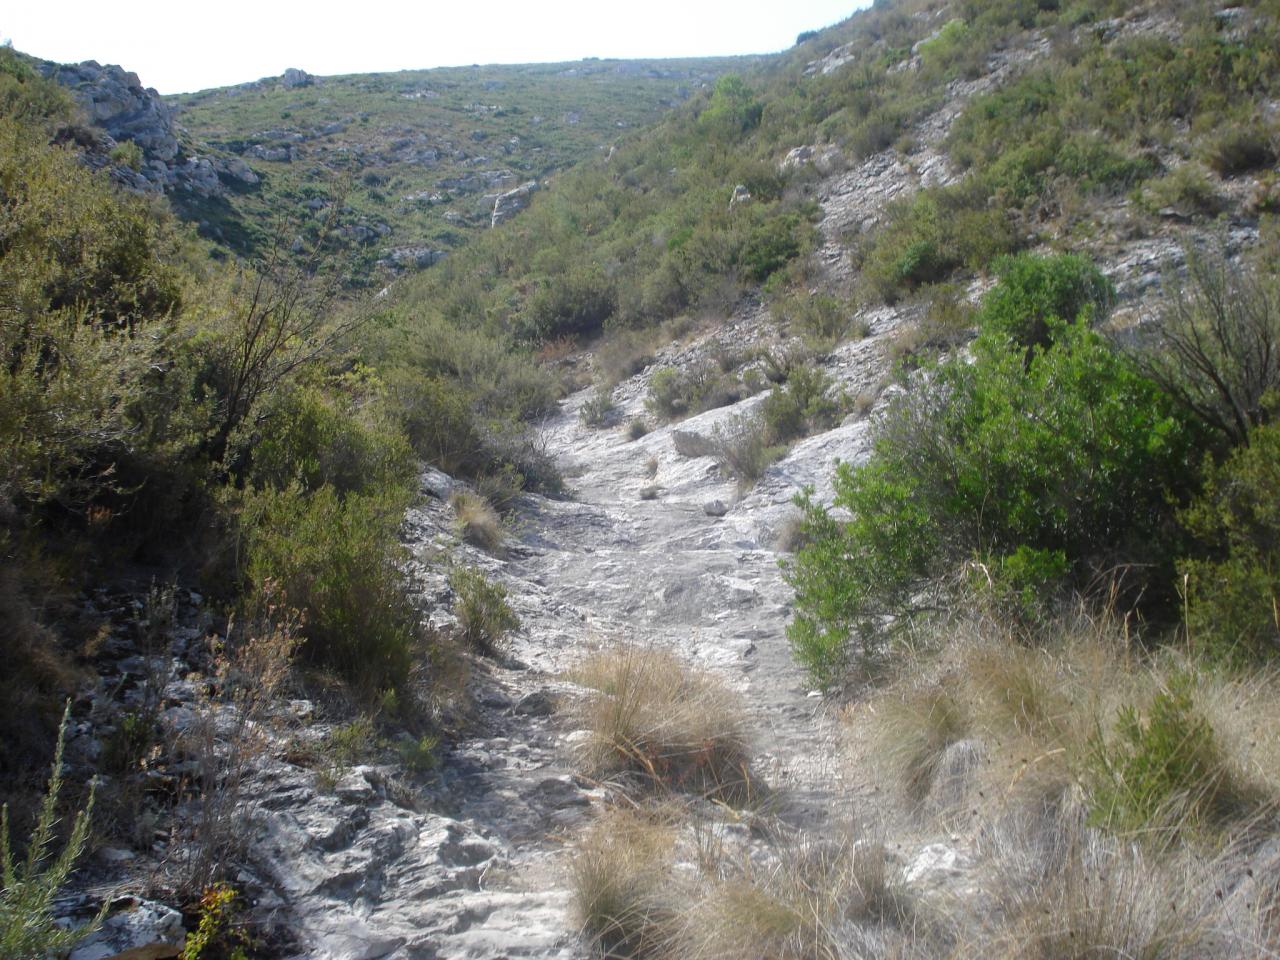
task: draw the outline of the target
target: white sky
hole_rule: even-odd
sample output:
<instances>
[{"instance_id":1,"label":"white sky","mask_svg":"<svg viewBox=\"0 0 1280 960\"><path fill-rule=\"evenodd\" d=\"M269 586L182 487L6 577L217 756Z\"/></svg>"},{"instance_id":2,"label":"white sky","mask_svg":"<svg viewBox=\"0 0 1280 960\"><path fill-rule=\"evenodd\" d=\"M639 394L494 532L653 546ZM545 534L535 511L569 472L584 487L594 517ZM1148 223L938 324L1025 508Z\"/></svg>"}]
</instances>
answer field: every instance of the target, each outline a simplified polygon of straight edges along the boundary
<instances>
[{"instance_id":1,"label":"white sky","mask_svg":"<svg viewBox=\"0 0 1280 960\"><path fill-rule=\"evenodd\" d=\"M776 52L791 45L799 32L840 21L870 0L629 0L625 4L599 0L381 0L290 2L234 0L113 3L102 0L12 0L0 17L0 37L25 53L60 62L95 61L120 64L163 93L185 92L275 76L291 65L318 75L385 71L478 63L555 62L588 57L677 57Z\"/></svg>"}]
</instances>

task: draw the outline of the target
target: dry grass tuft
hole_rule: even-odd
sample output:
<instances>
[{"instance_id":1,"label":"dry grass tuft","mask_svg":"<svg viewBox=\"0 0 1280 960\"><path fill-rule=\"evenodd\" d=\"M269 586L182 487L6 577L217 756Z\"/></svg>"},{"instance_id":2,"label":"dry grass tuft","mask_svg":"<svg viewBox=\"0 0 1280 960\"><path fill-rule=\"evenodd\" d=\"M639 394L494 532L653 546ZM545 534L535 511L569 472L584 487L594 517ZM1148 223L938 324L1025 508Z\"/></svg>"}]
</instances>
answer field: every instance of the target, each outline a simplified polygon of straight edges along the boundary
<instances>
[{"instance_id":1,"label":"dry grass tuft","mask_svg":"<svg viewBox=\"0 0 1280 960\"><path fill-rule=\"evenodd\" d=\"M460 535L464 541L490 553L496 554L502 551L504 543L502 523L498 514L488 500L477 494L467 491L458 491L450 496L449 502L455 513Z\"/></svg>"},{"instance_id":2,"label":"dry grass tuft","mask_svg":"<svg viewBox=\"0 0 1280 960\"><path fill-rule=\"evenodd\" d=\"M871 842L818 842L801 837L782 841L776 859L761 867L744 855L720 857L704 880L700 894L680 917L670 956L697 960L730 960L734 958L768 958L772 960L842 960L876 941L913 940L915 935L901 936L913 926L916 911L895 870L888 865L882 844Z\"/></svg>"},{"instance_id":3,"label":"dry grass tuft","mask_svg":"<svg viewBox=\"0 0 1280 960\"><path fill-rule=\"evenodd\" d=\"M1231 955L1213 948L1218 887L1215 866L1189 855L1150 850L1088 827L1079 804L1057 810L1009 818L987 837L987 853L992 865L991 891L997 901L983 928L968 942L967 956L1035 960L1089 960L1106 957L1186 958Z\"/></svg>"},{"instance_id":4,"label":"dry grass tuft","mask_svg":"<svg viewBox=\"0 0 1280 960\"><path fill-rule=\"evenodd\" d=\"M573 708L576 722L592 734L580 749L579 762L591 777L638 779L649 787L685 791L738 804L749 800L754 786L748 769L749 745L748 727L739 697L711 676L691 669L676 656L661 649L621 646L592 655L575 670L573 679L593 691Z\"/></svg>"},{"instance_id":5,"label":"dry grass tuft","mask_svg":"<svg viewBox=\"0 0 1280 960\"><path fill-rule=\"evenodd\" d=\"M574 912L584 933L602 954L608 957L656 956L669 940L673 916L672 904L680 899L673 896L672 877L676 831L657 820L629 810L611 810L599 818L578 842L570 865Z\"/></svg>"}]
</instances>

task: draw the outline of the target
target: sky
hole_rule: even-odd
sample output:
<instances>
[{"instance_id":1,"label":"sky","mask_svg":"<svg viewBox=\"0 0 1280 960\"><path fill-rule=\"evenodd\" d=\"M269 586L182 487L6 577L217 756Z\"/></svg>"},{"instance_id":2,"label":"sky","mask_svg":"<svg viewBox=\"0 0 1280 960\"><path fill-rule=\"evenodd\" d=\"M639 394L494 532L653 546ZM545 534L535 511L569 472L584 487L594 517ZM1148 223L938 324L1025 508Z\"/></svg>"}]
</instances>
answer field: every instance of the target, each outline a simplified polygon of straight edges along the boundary
<instances>
[{"instance_id":1,"label":"sky","mask_svg":"<svg viewBox=\"0 0 1280 960\"><path fill-rule=\"evenodd\" d=\"M297 67L317 75L385 71L483 63L557 62L591 57L648 58L768 53L788 48L801 31L830 26L870 0L628 0L485 0L474 5L466 0L363 0L292 2L269 0L217 0L213 3L136 2L123 5L97 0L14 0L0 16L0 38L22 51L51 61L117 63L138 74L144 85L168 94L247 82Z\"/></svg>"}]
</instances>

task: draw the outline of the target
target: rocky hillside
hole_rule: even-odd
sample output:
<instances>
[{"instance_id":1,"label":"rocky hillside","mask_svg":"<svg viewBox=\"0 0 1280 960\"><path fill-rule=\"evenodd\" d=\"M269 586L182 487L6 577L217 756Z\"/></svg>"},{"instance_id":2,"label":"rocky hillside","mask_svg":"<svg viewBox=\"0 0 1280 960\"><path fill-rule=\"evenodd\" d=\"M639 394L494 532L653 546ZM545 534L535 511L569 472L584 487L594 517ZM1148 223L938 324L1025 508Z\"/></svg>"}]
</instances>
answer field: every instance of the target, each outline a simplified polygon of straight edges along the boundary
<instances>
[{"instance_id":1,"label":"rocky hillside","mask_svg":"<svg viewBox=\"0 0 1280 960\"><path fill-rule=\"evenodd\" d=\"M116 179L132 189L166 192L179 214L197 224L201 234L243 255L261 255L285 228L296 251L311 250L323 231L347 267L347 280L365 285L432 265L474 232L508 220L551 174L608 147L625 131L645 126L726 71L751 65L751 58L699 60L603 61L528 66L490 66L320 78L299 69L229 88L164 98L118 65L39 63L40 72L71 90L89 122L80 136L95 165L109 168Z\"/></svg>"},{"instance_id":2,"label":"rocky hillside","mask_svg":"<svg viewBox=\"0 0 1280 960\"><path fill-rule=\"evenodd\" d=\"M179 205L209 233L240 250L252 251L271 239L266 223L287 222L306 239L338 209L335 228L352 263L350 272L365 282L428 266L472 234L509 218L550 175L607 148L625 131L645 126L726 71L748 65L748 60L709 59L692 61L602 61L530 66L486 66L319 78L293 68L281 76L234 87L168 98L165 103L189 137L212 156L251 169L256 180L213 198L198 194Z\"/></svg>"},{"instance_id":3,"label":"rocky hillside","mask_svg":"<svg viewBox=\"0 0 1280 960\"><path fill-rule=\"evenodd\" d=\"M452 148L486 157L518 137L520 152L470 165L352 100L365 82L423 111L446 102L446 79L478 104L504 102L466 71L314 82L303 76L181 102L183 118L279 188L212 198L250 216L249 201L334 202L289 179L345 146L364 166L342 213L367 217L414 175L437 178L405 216L428 240L436 211L484 226L442 262L391 287L364 326L287 327L307 349L278 359L261 400L220 433L228 373L258 342L209 323L198 305L146 364L138 395L110 425L134 440L78 450L48 493L44 459L8 476L14 531L56 530L85 556L106 558L107 533L139 543L109 589L100 563L82 582L74 633L35 604L36 566L10 574L0 599L25 617L21 651L44 642L64 651L71 710L65 760L72 782L99 776L98 841L47 913L78 922L109 913L71 958L228 955L405 960L420 958L1268 957L1280 949L1280 752L1275 688L1280 357L1280 9L1270 0L1235 6L903 0L877 6L773 59L718 78L659 121L511 201L483 182L486 169L541 182L538 131L550 108L466 110ZM189 476L181 530L214 558L182 564L160 549L142 501L111 484L86 499L78 484L108 460L148 491ZM615 84L618 65L586 64L584 82ZM562 69L518 68L527 93ZM280 310L295 287L249 286ZM158 569L172 589L138 587Z\"/></svg>"}]
</instances>

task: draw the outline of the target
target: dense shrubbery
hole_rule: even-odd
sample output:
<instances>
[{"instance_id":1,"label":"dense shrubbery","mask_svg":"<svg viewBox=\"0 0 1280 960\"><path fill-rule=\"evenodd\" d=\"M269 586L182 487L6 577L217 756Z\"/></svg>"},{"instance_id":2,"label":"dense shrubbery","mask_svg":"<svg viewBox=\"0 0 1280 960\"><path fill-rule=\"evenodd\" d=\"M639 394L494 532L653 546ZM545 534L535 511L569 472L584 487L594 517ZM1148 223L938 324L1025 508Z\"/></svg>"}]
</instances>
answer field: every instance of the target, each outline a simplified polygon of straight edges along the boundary
<instances>
[{"instance_id":1,"label":"dense shrubbery","mask_svg":"<svg viewBox=\"0 0 1280 960\"><path fill-rule=\"evenodd\" d=\"M974 362L950 361L929 372L928 381L894 405L880 426L871 461L858 469L842 464L836 478L836 505L850 514L846 521L811 503L805 505L810 546L800 552L790 572L799 611L790 633L798 654L821 680L834 680L852 635L871 645L880 634L886 616L908 613L922 588L969 560L1006 579L1013 594L1051 595L1053 588L1100 589L1118 579L1153 603L1165 597L1172 577L1170 497L1186 484L1191 435L1163 394L1087 325L1086 318L1107 295L1101 276L1072 257L1038 262L1024 258L1010 263L982 310L988 324L974 345ZM1018 317L1037 318L1036 326L1011 322ZM1009 335L1043 341L1027 347ZM1075 309L1080 319L1054 316Z\"/></svg>"},{"instance_id":2,"label":"dense shrubbery","mask_svg":"<svg viewBox=\"0 0 1280 960\"><path fill-rule=\"evenodd\" d=\"M1208 467L1204 490L1183 515L1183 521L1207 549L1206 556L1186 559L1182 564L1187 591L1188 627L1194 645L1212 654L1242 662L1277 658L1280 653L1280 423L1257 427L1248 434L1248 445L1237 448L1222 465Z\"/></svg>"},{"instance_id":3,"label":"dense shrubbery","mask_svg":"<svg viewBox=\"0 0 1280 960\"><path fill-rule=\"evenodd\" d=\"M242 513L247 574L252 584L264 584L276 601L303 612L305 641L299 653L304 660L338 674L365 695L402 687L409 679L421 638L420 617L402 584L401 562L404 554L397 535L406 505L406 498L381 492L339 494L332 486L324 486L307 496L299 487L260 491L247 498Z\"/></svg>"}]
</instances>

